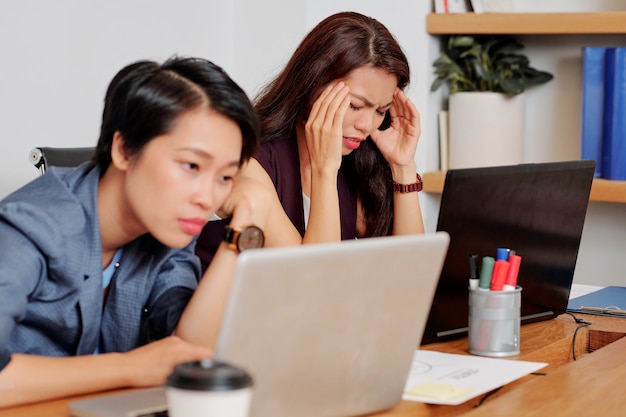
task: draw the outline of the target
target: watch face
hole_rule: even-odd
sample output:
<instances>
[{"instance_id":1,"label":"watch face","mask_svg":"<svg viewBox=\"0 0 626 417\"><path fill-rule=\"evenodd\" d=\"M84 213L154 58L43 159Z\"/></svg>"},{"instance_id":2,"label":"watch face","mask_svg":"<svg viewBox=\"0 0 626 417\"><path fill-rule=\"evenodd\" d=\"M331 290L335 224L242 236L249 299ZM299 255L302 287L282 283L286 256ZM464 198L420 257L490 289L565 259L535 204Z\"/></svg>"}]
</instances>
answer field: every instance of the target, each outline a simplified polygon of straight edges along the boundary
<instances>
[{"instance_id":1,"label":"watch face","mask_svg":"<svg viewBox=\"0 0 626 417\"><path fill-rule=\"evenodd\" d=\"M247 249L259 248L263 247L264 241L264 236L263 231L259 228L255 226L248 226L242 230L238 238L237 245L240 252Z\"/></svg>"}]
</instances>

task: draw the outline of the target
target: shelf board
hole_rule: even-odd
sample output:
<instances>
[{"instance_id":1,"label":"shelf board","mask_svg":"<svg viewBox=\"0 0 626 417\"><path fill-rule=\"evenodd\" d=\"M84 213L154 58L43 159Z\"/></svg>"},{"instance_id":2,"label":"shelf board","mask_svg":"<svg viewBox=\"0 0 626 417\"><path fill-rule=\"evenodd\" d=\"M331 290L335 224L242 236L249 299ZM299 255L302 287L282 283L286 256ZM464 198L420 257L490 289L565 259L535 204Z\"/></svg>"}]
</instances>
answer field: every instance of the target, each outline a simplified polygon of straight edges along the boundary
<instances>
[{"instance_id":1,"label":"shelf board","mask_svg":"<svg viewBox=\"0 0 626 417\"><path fill-rule=\"evenodd\" d=\"M444 181L445 183L446 172L442 171L438 171L434 172L428 172L422 174L423 186L423 191L430 193L440 193L443 191Z\"/></svg>"},{"instance_id":2,"label":"shelf board","mask_svg":"<svg viewBox=\"0 0 626 417\"><path fill-rule=\"evenodd\" d=\"M594 179L591 190L590 201L626 203L626 181L615 181L604 179Z\"/></svg>"},{"instance_id":3,"label":"shelf board","mask_svg":"<svg viewBox=\"0 0 626 417\"><path fill-rule=\"evenodd\" d=\"M590 197L590 201L599 202L626 203L626 181L616 181L604 179L594 179L591 189ZM424 191L431 193L441 193L444 185L446 173L441 171L429 172L423 174Z\"/></svg>"},{"instance_id":4,"label":"shelf board","mask_svg":"<svg viewBox=\"0 0 626 417\"><path fill-rule=\"evenodd\" d=\"M460 34L626 34L626 12L611 11L613 12L568 13L482 13L438 14L432 13L427 16L427 33L437 35Z\"/></svg>"}]
</instances>

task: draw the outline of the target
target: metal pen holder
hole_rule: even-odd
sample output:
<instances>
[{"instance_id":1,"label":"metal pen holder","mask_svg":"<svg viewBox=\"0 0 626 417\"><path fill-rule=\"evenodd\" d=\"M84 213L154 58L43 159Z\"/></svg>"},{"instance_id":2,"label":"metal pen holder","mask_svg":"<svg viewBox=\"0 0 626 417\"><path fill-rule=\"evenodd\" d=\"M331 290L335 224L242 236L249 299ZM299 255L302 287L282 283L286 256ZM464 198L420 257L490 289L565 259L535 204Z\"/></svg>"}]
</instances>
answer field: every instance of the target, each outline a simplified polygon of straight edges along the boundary
<instances>
[{"instance_id":1,"label":"metal pen holder","mask_svg":"<svg viewBox=\"0 0 626 417\"><path fill-rule=\"evenodd\" d=\"M513 356L520 353L520 319L521 297L522 287L516 286L515 290L501 291L488 291L476 289L469 289L469 318L468 351L473 354L484 356L500 357Z\"/></svg>"}]
</instances>

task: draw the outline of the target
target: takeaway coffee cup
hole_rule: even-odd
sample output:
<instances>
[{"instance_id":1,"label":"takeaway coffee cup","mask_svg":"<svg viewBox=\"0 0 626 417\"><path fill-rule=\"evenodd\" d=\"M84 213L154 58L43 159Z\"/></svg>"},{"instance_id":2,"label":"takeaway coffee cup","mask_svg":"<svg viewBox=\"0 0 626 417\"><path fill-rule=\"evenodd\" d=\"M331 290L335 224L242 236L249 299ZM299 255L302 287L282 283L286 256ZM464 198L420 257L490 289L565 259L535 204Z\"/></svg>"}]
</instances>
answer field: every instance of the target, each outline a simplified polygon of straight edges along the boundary
<instances>
[{"instance_id":1,"label":"takeaway coffee cup","mask_svg":"<svg viewBox=\"0 0 626 417\"><path fill-rule=\"evenodd\" d=\"M469 316L468 351L473 354L484 356L504 357L520 354L520 319L521 297L522 288L518 286L514 290L494 291L475 289L470 289L469 298Z\"/></svg>"},{"instance_id":2,"label":"takeaway coffee cup","mask_svg":"<svg viewBox=\"0 0 626 417\"><path fill-rule=\"evenodd\" d=\"M166 394L169 417L248 417L252 393L252 378L245 370L231 364L210 360L187 362L176 366L166 382Z\"/></svg>"}]
</instances>

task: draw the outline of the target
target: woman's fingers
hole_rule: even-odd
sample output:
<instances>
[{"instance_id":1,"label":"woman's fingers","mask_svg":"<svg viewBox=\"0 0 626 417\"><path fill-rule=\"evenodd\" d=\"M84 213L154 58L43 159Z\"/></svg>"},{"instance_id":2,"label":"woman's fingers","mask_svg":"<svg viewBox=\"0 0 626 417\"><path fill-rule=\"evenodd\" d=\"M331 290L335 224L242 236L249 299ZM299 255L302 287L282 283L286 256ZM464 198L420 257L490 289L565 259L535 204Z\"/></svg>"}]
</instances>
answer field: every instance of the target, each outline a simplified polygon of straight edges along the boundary
<instances>
[{"instance_id":1,"label":"woman's fingers","mask_svg":"<svg viewBox=\"0 0 626 417\"><path fill-rule=\"evenodd\" d=\"M335 122L337 114L340 108L347 107L345 103L348 93L348 88L343 81L325 88L313 105L309 117L308 123L311 127L315 127L322 130L324 126L332 126ZM343 114L345 114L345 108L340 116L343 122Z\"/></svg>"},{"instance_id":2,"label":"woman's fingers","mask_svg":"<svg viewBox=\"0 0 626 417\"><path fill-rule=\"evenodd\" d=\"M343 81L326 87L313 106L309 118L305 125L305 132L309 158L312 165L317 166L323 165L324 167L335 166L338 170L341 160L342 133L345 114L350 102L348 94L350 90Z\"/></svg>"},{"instance_id":3,"label":"woman's fingers","mask_svg":"<svg viewBox=\"0 0 626 417\"><path fill-rule=\"evenodd\" d=\"M184 341L176 336L172 336L153 342L130 351L124 354L127 359L127 366L133 376L132 386L147 386L163 384L168 375L172 372L174 366L180 363L213 357L213 351L206 347L194 345Z\"/></svg>"},{"instance_id":4,"label":"woman's fingers","mask_svg":"<svg viewBox=\"0 0 626 417\"><path fill-rule=\"evenodd\" d=\"M395 165L405 165L413 161L421 131L420 122L420 114L413 102L399 89L394 92L393 103L390 109L391 123L391 127L384 131L377 131L372 133L371 137L383 154L388 162Z\"/></svg>"}]
</instances>

